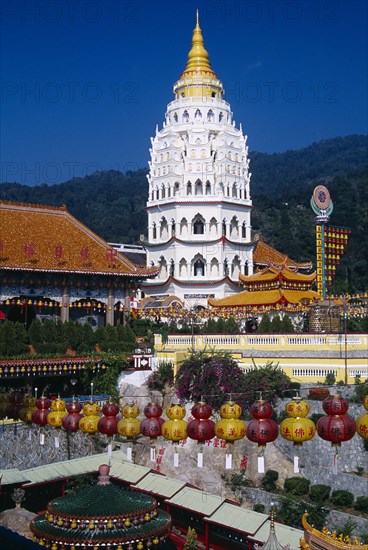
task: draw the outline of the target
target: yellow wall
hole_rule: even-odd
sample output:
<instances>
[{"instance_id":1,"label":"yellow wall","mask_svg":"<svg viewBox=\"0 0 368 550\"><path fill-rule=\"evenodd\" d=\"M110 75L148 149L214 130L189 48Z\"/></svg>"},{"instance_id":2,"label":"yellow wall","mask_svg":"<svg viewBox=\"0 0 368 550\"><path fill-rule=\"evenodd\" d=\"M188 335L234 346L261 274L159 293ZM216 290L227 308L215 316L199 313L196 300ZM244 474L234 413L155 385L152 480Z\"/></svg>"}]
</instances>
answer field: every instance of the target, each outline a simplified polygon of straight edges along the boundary
<instances>
[{"instance_id":1,"label":"yellow wall","mask_svg":"<svg viewBox=\"0 0 368 550\"><path fill-rule=\"evenodd\" d=\"M173 361L176 372L182 361L189 355L194 343L194 351L227 351L246 371L253 368L252 356L257 365L263 365L270 361L277 362L293 382L324 382L327 374L333 371L337 381L346 381L351 384L355 382L355 378L358 374L363 382L368 376L368 334L350 334L346 335L334 334L245 334L241 335L176 335L169 336L167 342L163 344L160 335L155 335L155 352L159 361Z\"/></svg>"}]
</instances>

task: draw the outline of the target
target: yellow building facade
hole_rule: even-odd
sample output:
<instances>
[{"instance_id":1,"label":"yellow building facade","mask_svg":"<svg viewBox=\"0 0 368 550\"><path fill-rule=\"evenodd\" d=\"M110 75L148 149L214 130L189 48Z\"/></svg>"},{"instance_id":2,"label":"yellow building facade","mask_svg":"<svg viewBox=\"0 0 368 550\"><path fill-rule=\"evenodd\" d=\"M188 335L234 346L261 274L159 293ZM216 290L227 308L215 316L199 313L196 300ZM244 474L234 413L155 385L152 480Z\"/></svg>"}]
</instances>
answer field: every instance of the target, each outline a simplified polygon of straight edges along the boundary
<instances>
[{"instance_id":1,"label":"yellow building facade","mask_svg":"<svg viewBox=\"0 0 368 550\"><path fill-rule=\"evenodd\" d=\"M341 381L353 385L358 375L363 382L368 376L368 334L338 334L332 333L312 334L308 333L296 334L278 334L241 334L237 335L203 334L196 335L184 334L169 335L164 343L161 335L155 334L155 350L158 361L172 361L176 372L182 361L186 359L192 351L207 351L228 352L245 372L254 369L254 362L258 365L264 365L270 361L277 363L293 382L308 383L324 382L327 374L333 373L337 382Z\"/></svg>"}]
</instances>

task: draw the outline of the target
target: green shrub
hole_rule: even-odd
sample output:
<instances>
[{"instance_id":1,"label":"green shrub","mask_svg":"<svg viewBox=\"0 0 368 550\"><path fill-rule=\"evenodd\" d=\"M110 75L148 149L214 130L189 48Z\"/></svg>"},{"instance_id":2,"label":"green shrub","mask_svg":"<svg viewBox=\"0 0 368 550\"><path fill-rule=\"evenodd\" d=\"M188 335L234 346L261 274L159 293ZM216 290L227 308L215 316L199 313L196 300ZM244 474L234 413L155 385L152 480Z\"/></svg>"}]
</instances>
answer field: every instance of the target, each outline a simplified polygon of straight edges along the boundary
<instances>
[{"instance_id":1,"label":"green shrub","mask_svg":"<svg viewBox=\"0 0 368 550\"><path fill-rule=\"evenodd\" d=\"M262 504L255 504L253 507L253 511L259 512L260 513L264 513L265 509L265 506Z\"/></svg>"},{"instance_id":2,"label":"green shrub","mask_svg":"<svg viewBox=\"0 0 368 550\"><path fill-rule=\"evenodd\" d=\"M354 507L355 510L360 511L367 513L368 513L368 497L362 496L358 496L360 497L357 497Z\"/></svg>"},{"instance_id":3,"label":"green shrub","mask_svg":"<svg viewBox=\"0 0 368 550\"><path fill-rule=\"evenodd\" d=\"M354 501L354 495L350 491L344 490L334 490L331 495L330 499L333 504L341 508L344 508L351 507Z\"/></svg>"},{"instance_id":4,"label":"green shrub","mask_svg":"<svg viewBox=\"0 0 368 550\"><path fill-rule=\"evenodd\" d=\"M276 482L278 479L279 475L277 471L273 470L267 470L263 478L262 477L261 486L263 490L271 492L277 489Z\"/></svg>"},{"instance_id":5,"label":"green shrub","mask_svg":"<svg viewBox=\"0 0 368 550\"><path fill-rule=\"evenodd\" d=\"M309 492L310 481L308 479L300 477L292 477L285 480L284 484L284 488L286 492L292 495L296 495L300 496L308 494Z\"/></svg>"},{"instance_id":6,"label":"green shrub","mask_svg":"<svg viewBox=\"0 0 368 550\"><path fill-rule=\"evenodd\" d=\"M325 502L329 497L331 491L331 487L327 485L319 484L310 487L310 499L315 502L320 503Z\"/></svg>"},{"instance_id":7,"label":"green shrub","mask_svg":"<svg viewBox=\"0 0 368 550\"><path fill-rule=\"evenodd\" d=\"M148 385L149 389L154 390L162 391L166 385L172 386L174 379L174 373L173 364L170 362L161 362L157 370L150 375L148 379Z\"/></svg>"}]
</instances>

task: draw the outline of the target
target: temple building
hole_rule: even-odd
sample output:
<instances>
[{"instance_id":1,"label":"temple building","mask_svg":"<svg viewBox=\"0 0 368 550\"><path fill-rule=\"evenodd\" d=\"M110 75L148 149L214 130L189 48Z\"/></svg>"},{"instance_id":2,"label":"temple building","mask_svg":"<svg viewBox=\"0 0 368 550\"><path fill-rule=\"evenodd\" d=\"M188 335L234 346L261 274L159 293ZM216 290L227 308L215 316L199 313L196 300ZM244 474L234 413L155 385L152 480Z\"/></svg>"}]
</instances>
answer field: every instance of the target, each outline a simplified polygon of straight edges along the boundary
<instances>
[{"instance_id":1,"label":"temple building","mask_svg":"<svg viewBox=\"0 0 368 550\"><path fill-rule=\"evenodd\" d=\"M128 491L110 482L109 475L110 466L102 464L99 469L99 482L75 494L57 498L50 502L45 513L37 516L31 523L31 529L35 538L41 545L54 550L69 548L72 550L78 547L97 549L101 547L113 550L138 550L151 547L160 549L171 526L171 518L168 513L158 508L157 501L152 497L137 491Z\"/></svg>"},{"instance_id":2,"label":"temple building","mask_svg":"<svg viewBox=\"0 0 368 550\"><path fill-rule=\"evenodd\" d=\"M158 267L149 268L138 266L117 250L108 244L70 214L65 207L43 206L0 201L1 230L0 235L0 311L3 318L21 322L28 327L34 318L45 319L77 320L82 323L90 323L95 329L106 324L113 325L121 321L123 314L130 309L130 296L145 278L156 276L159 271Z\"/></svg>"},{"instance_id":3,"label":"temple building","mask_svg":"<svg viewBox=\"0 0 368 550\"><path fill-rule=\"evenodd\" d=\"M300 548L303 550L339 550L368 550L368 544L364 544L356 537L340 534L338 536L336 529L332 530L325 527L320 531L308 523L308 518L309 514L305 513L302 517L302 523L304 530L304 536L300 542Z\"/></svg>"},{"instance_id":4,"label":"temple building","mask_svg":"<svg viewBox=\"0 0 368 550\"><path fill-rule=\"evenodd\" d=\"M250 179L247 140L240 128L236 128L230 106L223 98L224 90L221 82L211 66L208 53L205 48L197 14L196 25L193 34L192 45L184 71L174 86L175 99L168 105L163 126L152 139L147 208L148 216L148 239L143 243L147 251L147 265L160 265L161 272L154 280L146 281L143 286L144 294L159 299L172 295L181 299L188 307L207 306L207 298L223 298L238 291L237 281L240 274L253 274L253 245L251 234L251 214Z\"/></svg>"},{"instance_id":5,"label":"temple building","mask_svg":"<svg viewBox=\"0 0 368 550\"><path fill-rule=\"evenodd\" d=\"M235 313L243 313L245 316L251 312L255 314L265 313L269 311L282 309L292 313L304 311L305 307L309 304L318 299L318 293L312 290L312 285L316 278L316 273L304 274L293 271L285 264L277 266L273 264L249 276L239 275L239 283L242 284L245 290L235 295L224 298L219 300L209 299L208 304L215 309L214 314L218 310L225 308L230 308Z\"/></svg>"}]
</instances>

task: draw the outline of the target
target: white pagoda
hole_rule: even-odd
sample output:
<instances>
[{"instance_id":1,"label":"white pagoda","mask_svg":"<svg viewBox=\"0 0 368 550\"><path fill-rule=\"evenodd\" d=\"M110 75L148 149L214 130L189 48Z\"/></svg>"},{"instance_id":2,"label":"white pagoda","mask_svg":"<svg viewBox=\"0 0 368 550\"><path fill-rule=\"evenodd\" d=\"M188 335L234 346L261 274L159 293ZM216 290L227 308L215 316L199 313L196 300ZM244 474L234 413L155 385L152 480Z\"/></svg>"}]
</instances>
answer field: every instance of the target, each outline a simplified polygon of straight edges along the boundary
<instances>
[{"instance_id":1,"label":"white pagoda","mask_svg":"<svg viewBox=\"0 0 368 550\"><path fill-rule=\"evenodd\" d=\"M184 71L174 86L175 99L168 105L162 129L157 128L155 137L151 138L149 184L149 194L147 203L148 219L148 239L144 243L147 253L147 265L159 264L161 268L159 276L144 284L143 289L146 295L160 299L173 295L181 299L187 307L207 306L207 298L223 298L239 291L238 282L239 274L253 274L253 251L254 245L251 241L251 217L250 178L247 141L240 128L236 128L230 106L223 98L224 90L221 82L212 68L204 44L197 13L196 25L193 34L192 45Z\"/></svg>"}]
</instances>

